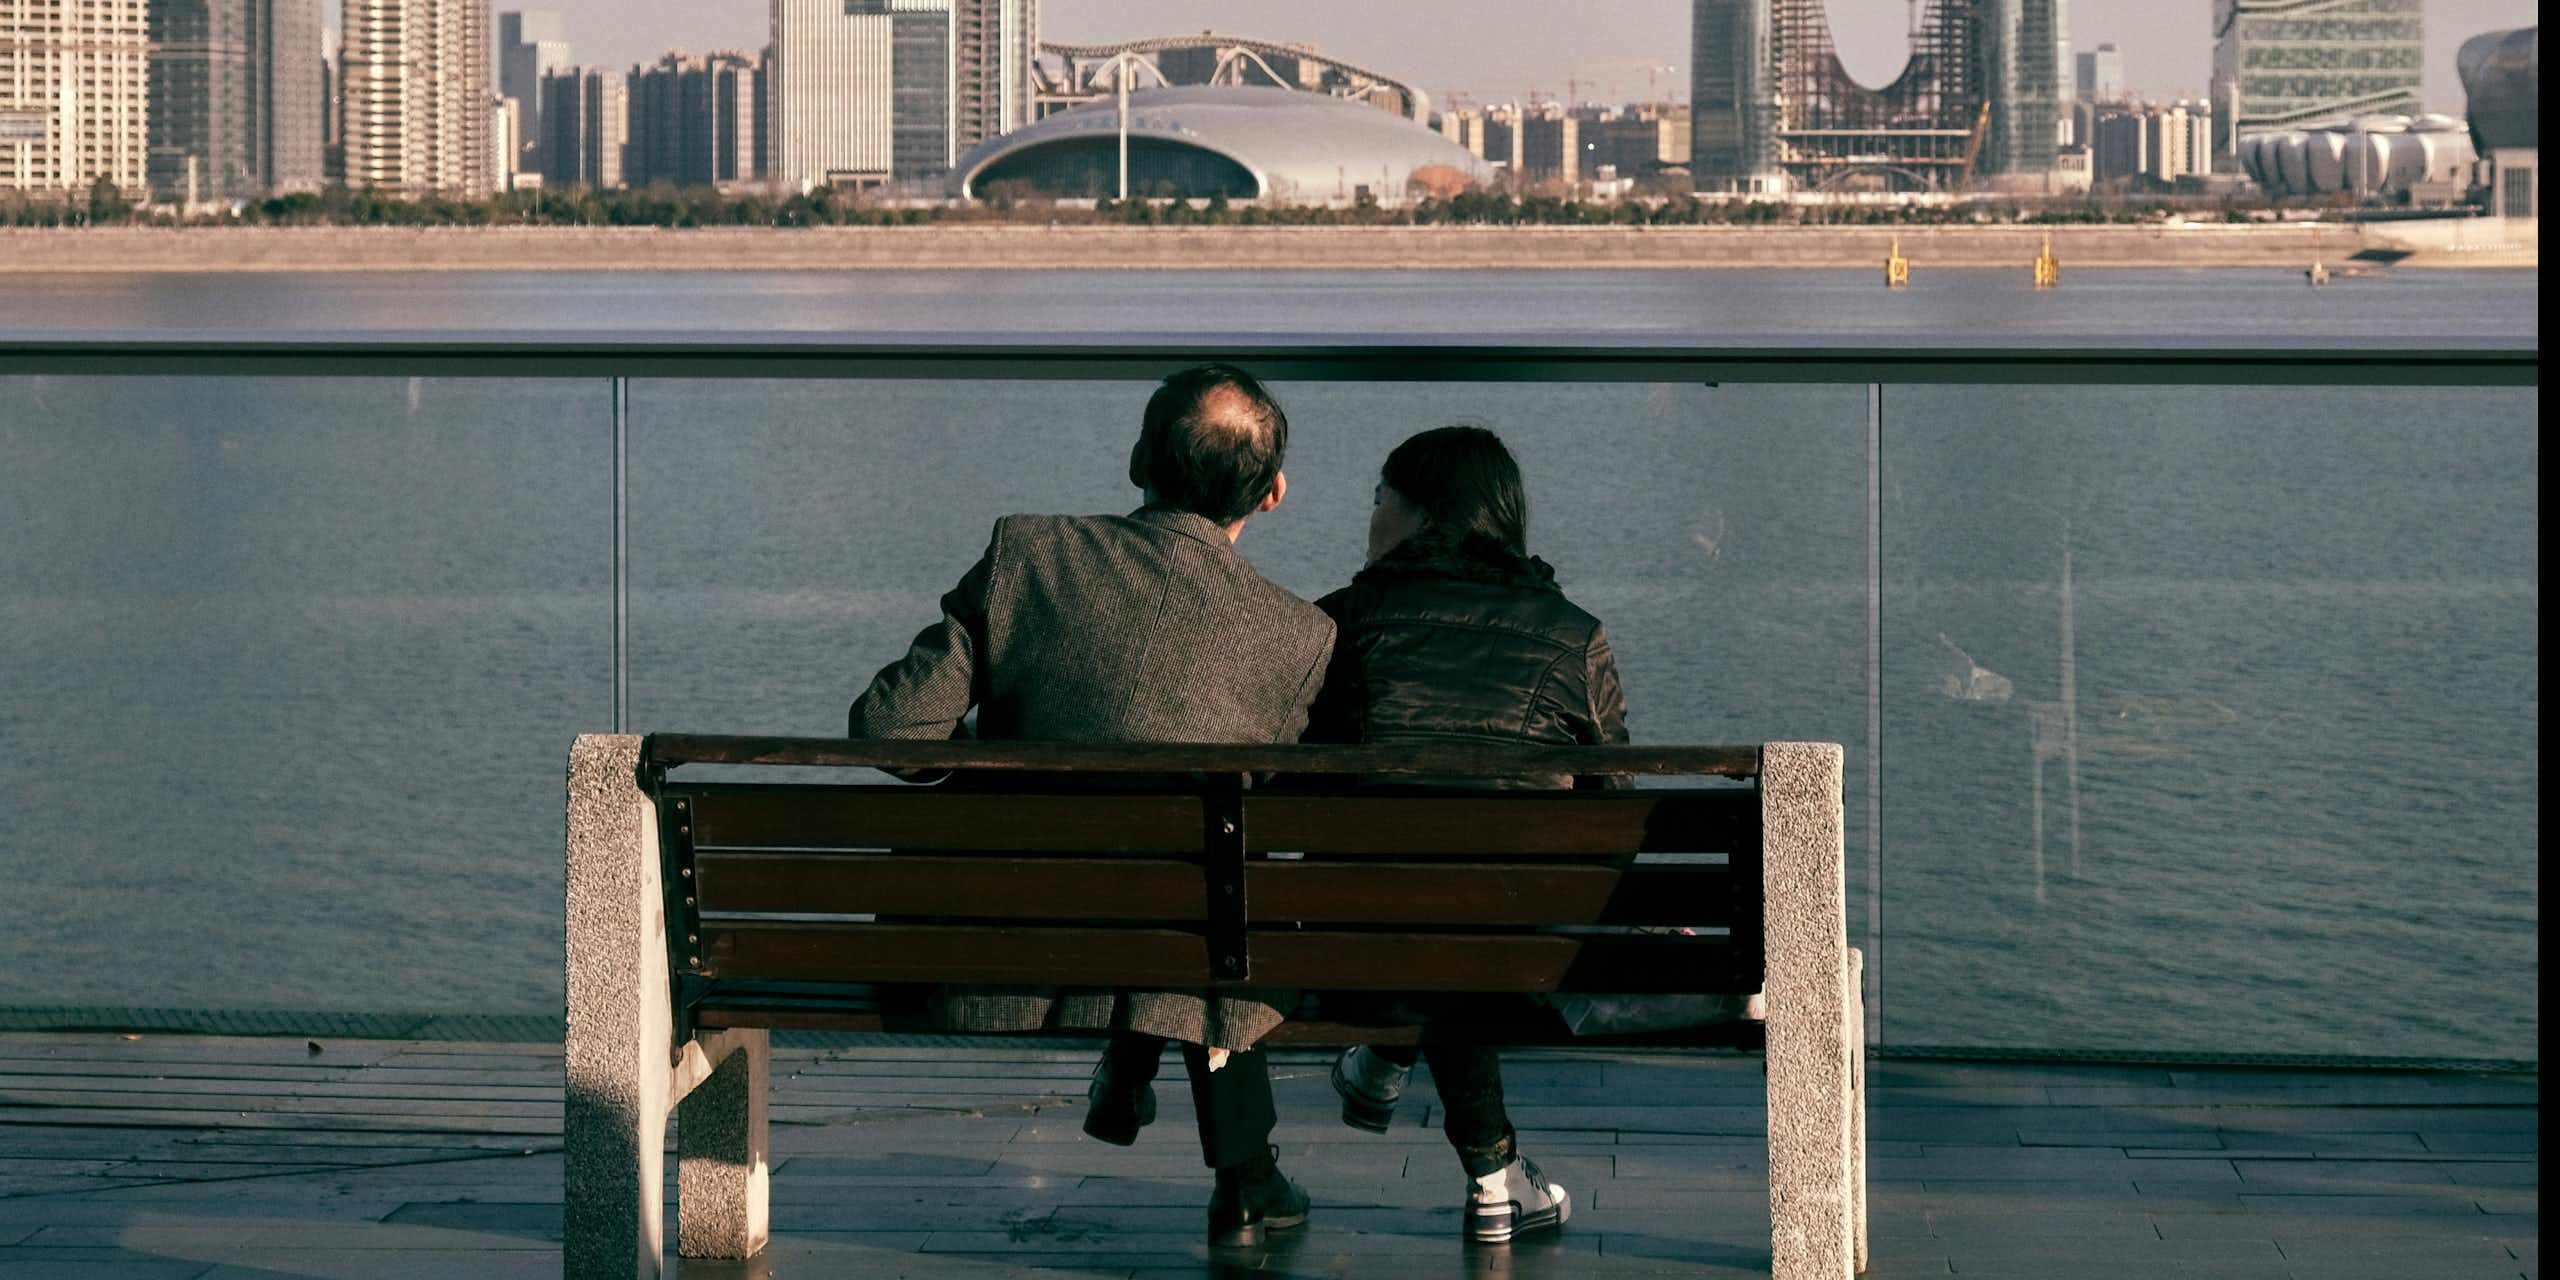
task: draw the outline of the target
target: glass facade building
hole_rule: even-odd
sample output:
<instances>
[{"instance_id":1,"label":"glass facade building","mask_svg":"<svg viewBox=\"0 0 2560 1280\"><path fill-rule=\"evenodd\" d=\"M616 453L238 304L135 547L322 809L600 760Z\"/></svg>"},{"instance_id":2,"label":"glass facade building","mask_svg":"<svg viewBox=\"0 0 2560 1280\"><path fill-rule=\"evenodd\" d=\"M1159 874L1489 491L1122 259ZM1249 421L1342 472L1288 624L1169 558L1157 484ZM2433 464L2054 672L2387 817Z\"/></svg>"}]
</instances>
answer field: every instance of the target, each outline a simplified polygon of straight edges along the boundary
<instances>
[{"instance_id":1,"label":"glass facade building","mask_svg":"<svg viewBox=\"0 0 2560 1280\"><path fill-rule=\"evenodd\" d=\"M150 188L155 199L177 202L217 201L316 188L321 184L323 87L315 55L321 43L317 0L168 0L150 7Z\"/></svg>"},{"instance_id":2,"label":"glass facade building","mask_svg":"<svg viewBox=\"0 0 2560 1280\"><path fill-rule=\"evenodd\" d=\"M2416 114L2421 110L2420 89L2424 43L2423 0L2217 0L2212 92L2217 115L2216 152L2219 163L2232 161L2235 137L2257 131L2286 129L2374 114Z\"/></svg>"}]
</instances>

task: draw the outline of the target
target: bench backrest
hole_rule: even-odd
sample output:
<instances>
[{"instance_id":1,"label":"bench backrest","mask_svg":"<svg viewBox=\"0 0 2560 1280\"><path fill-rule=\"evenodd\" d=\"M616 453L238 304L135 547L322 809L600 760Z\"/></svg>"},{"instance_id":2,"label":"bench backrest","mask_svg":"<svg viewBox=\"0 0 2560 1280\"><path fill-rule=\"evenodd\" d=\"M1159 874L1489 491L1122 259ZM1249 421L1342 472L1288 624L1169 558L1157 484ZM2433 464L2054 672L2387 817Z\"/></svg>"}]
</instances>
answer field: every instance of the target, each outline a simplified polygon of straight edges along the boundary
<instances>
[{"instance_id":1,"label":"bench backrest","mask_svg":"<svg viewBox=\"0 0 2560 1280\"><path fill-rule=\"evenodd\" d=\"M672 970L696 1000L733 985L792 983L795 999L823 1004L829 987L916 982L1191 988L1243 985L1313 989L1502 992L1590 991L1749 994L1763 985L1761 822L1757 752L1751 748L1269 747L860 742L655 735L643 748L643 785L657 800ZM1561 791L1380 790L1397 775L1502 777L1545 773L1676 778L1681 785ZM956 785L779 781L808 766L966 769ZM667 773L687 764L751 765L712 782Z\"/></svg>"}]
</instances>

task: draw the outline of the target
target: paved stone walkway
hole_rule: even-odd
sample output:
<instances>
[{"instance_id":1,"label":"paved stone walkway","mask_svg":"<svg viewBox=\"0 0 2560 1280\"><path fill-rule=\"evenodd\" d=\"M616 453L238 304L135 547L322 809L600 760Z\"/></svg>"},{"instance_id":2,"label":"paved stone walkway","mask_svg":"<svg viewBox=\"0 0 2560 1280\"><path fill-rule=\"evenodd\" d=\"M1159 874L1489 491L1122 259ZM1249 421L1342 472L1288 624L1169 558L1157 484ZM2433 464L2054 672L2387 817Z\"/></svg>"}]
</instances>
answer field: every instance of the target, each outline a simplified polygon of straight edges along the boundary
<instances>
[{"instance_id":1,"label":"paved stone walkway","mask_svg":"<svg viewBox=\"0 0 2560 1280\"><path fill-rule=\"evenodd\" d=\"M1088 1053L1062 1050L875 1045L777 1052L772 1250L752 1265L685 1263L681 1276L1009 1277L1045 1268L1069 1276L1164 1277L1226 1273L1348 1277L1766 1275L1768 1221L1761 1077L1757 1059L1660 1053L1522 1052L1505 1065L1525 1148L1576 1200L1573 1222L1550 1241L1483 1250L1457 1239L1458 1176L1422 1078L1387 1137L1340 1127L1319 1056L1281 1055L1282 1162L1316 1197L1311 1227L1264 1256L1212 1264L1199 1240L1209 1178L1200 1164L1178 1066L1168 1066L1160 1121L1130 1150L1093 1143L1078 1132ZM2536 1076L1894 1062L1871 1064L1871 1276L2426 1279L2537 1276ZM560 1052L550 1045L0 1033L0 1280L554 1276L558 1273Z\"/></svg>"}]
</instances>

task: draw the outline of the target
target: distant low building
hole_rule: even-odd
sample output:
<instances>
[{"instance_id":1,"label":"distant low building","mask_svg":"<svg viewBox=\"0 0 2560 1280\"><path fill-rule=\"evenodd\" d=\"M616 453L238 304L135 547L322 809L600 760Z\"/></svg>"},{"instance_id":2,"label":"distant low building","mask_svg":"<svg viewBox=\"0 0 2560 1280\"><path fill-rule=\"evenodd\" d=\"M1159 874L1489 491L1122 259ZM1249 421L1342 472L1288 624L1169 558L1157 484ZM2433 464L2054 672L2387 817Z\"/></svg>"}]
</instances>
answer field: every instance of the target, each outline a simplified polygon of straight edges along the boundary
<instances>
[{"instance_id":1,"label":"distant low building","mask_svg":"<svg viewBox=\"0 0 2560 1280\"><path fill-rule=\"evenodd\" d=\"M2483 34L2464 42L2456 61L2466 91L2468 124L2476 147L2487 164L2488 213L2500 217L2538 219L2538 26Z\"/></svg>"},{"instance_id":2,"label":"distant low building","mask_svg":"<svg viewBox=\"0 0 2560 1280\"><path fill-rule=\"evenodd\" d=\"M1128 149L1130 194L1140 197L1245 200L1300 205L1405 204L1425 194L1443 193L1493 178L1490 164L1422 125L1351 99L1276 88L1187 87L1136 91L1129 96ZM998 190L1061 198L1114 197L1119 191L1120 128L1116 103L1097 102L1058 113L968 151L953 170L952 194L979 200Z\"/></svg>"}]
</instances>

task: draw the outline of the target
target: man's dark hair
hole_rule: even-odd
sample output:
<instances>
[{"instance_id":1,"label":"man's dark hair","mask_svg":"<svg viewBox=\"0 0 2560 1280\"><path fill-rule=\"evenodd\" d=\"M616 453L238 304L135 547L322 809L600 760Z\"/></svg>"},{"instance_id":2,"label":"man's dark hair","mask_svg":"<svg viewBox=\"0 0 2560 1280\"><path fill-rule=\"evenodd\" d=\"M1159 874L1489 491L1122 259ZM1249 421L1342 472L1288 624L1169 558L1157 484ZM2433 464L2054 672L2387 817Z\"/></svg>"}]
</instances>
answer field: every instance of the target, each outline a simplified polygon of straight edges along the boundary
<instances>
[{"instance_id":1,"label":"man's dark hair","mask_svg":"<svg viewBox=\"0 0 2560 1280\"><path fill-rule=\"evenodd\" d=\"M1252 375L1232 366L1212 363L1170 374L1149 400L1132 466L1132 480L1153 491L1157 501L1201 515L1222 526L1244 519L1270 494L1281 470L1287 442L1287 421L1278 403Z\"/></svg>"},{"instance_id":2,"label":"man's dark hair","mask_svg":"<svg viewBox=\"0 0 2560 1280\"><path fill-rule=\"evenodd\" d=\"M1520 468L1496 433L1481 427L1457 425L1424 431L1405 440L1391 452L1381 469L1381 479L1423 514L1427 529L1454 540L1472 535L1492 538L1516 555L1526 555L1527 501Z\"/></svg>"}]
</instances>

